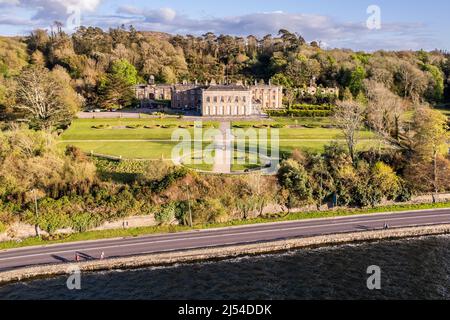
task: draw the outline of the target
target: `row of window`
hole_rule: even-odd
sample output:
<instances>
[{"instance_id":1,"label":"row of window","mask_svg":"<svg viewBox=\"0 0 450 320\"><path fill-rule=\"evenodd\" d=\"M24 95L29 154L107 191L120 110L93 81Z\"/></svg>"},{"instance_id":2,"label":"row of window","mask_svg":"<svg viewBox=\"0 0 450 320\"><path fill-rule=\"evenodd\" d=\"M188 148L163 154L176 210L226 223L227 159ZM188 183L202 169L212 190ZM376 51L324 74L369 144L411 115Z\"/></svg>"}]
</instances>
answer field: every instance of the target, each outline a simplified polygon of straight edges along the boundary
<instances>
[{"instance_id":1,"label":"row of window","mask_svg":"<svg viewBox=\"0 0 450 320\"><path fill-rule=\"evenodd\" d=\"M233 102L233 99L235 103L240 101L247 102L247 97L245 96L242 97L236 96L234 98L231 96L226 96L228 97L223 96L219 97L216 96L212 97L206 97L206 102L216 102L216 103L220 101L221 102Z\"/></svg>"},{"instance_id":2,"label":"row of window","mask_svg":"<svg viewBox=\"0 0 450 320\"><path fill-rule=\"evenodd\" d=\"M272 94L275 94L273 95L277 94L277 90L273 90L259 89L254 89L253 92L253 94L258 94L258 92L261 94L270 94L270 91L272 91Z\"/></svg>"},{"instance_id":3,"label":"row of window","mask_svg":"<svg viewBox=\"0 0 450 320\"><path fill-rule=\"evenodd\" d=\"M226 107L221 106L217 107L218 106L210 106L204 108L204 115L246 115L250 114L249 109L243 106L239 107L240 106L224 106Z\"/></svg>"}]
</instances>

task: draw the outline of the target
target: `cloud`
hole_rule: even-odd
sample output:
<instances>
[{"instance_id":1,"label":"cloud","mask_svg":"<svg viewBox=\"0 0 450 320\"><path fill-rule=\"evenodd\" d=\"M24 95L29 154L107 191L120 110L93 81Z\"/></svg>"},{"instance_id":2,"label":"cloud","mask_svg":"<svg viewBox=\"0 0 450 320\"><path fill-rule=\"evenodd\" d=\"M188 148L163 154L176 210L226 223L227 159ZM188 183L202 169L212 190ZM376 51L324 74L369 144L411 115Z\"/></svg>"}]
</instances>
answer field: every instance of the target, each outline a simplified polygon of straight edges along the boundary
<instances>
[{"instance_id":1,"label":"cloud","mask_svg":"<svg viewBox=\"0 0 450 320\"><path fill-rule=\"evenodd\" d=\"M31 19L35 21L35 23L40 24L50 23L56 20L65 20L74 10L78 10L81 12L94 12L101 2L101 0L0 0L0 6L8 8L13 8L25 10L32 12Z\"/></svg>"},{"instance_id":2,"label":"cloud","mask_svg":"<svg viewBox=\"0 0 450 320\"><path fill-rule=\"evenodd\" d=\"M364 50L389 49L408 49L435 48L437 43L432 35L427 33L425 25L418 23L388 23L382 24L382 30L368 30L365 21L357 22L342 22L325 15L297 13L288 13L280 11L255 13L237 16L221 17L212 17L195 19L182 14L177 14L174 10L166 8L155 10L149 10L128 6L119 8L117 12L123 16L117 20L119 25L125 20L132 24L139 29L184 34L190 33L198 35L208 32L213 32L217 34L250 35L263 36L267 34L277 34L279 29L286 29L300 34L309 41L319 40L331 47L341 47Z\"/></svg>"},{"instance_id":3,"label":"cloud","mask_svg":"<svg viewBox=\"0 0 450 320\"><path fill-rule=\"evenodd\" d=\"M199 35L209 32L244 36L248 35L263 36L267 34L277 34L279 29L286 29L301 35L308 41L320 41L330 47L341 47L361 50L394 49L433 49L443 45L427 29L425 25L418 23L382 23L382 30L368 30L365 21L355 22L339 21L329 16L317 14L291 13L281 11L259 12L242 15L219 17L210 17L194 18L178 12L171 8L149 9L129 5L119 7L114 14L98 14L97 9L103 0L0 0L0 7L15 10L26 10L31 18L27 21L20 15L0 14L0 25L46 27L50 25L55 21L66 21L72 8L78 8L82 15L82 24L107 28L133 24L138 30L169 32L173 34L190 34Z\"/></svg>"},{"instance_id":4,"label":"cloud","mask_svg":"<svg viewBox=\"0 0 450 320\"><path fill-rule=\"evenodd\" d=\"M130 6L127 6L119 8L119 12L132 15L139 15L144 17L147 23L173 23L177 15L176 11L170 8L162 8L154 10L153 9L149 10L142 9Z\"/></svg>"},{"instance_id":5,"label":"cloud","mask_svg":"<svg viewBox=\"0 0 450 320\"><path fill-rule=\"evenodd\" d=\"M27 26L29 27L34 25L32 21L28 19L25 19L11 15L6 15L2 14L1 16L0 14L0 25L5 25L18 26L22 27L23 26Z\"/></svg>"}]
</instances>

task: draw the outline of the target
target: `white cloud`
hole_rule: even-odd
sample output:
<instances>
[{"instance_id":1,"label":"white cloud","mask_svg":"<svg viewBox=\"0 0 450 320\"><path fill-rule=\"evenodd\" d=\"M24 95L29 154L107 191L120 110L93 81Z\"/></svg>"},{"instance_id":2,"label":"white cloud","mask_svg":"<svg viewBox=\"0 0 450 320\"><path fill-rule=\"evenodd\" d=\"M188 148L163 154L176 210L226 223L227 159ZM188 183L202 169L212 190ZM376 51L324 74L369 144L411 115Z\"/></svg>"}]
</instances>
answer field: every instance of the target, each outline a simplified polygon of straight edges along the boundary
<instances>
[{"instance_id":1,"label":"white cloud","mask_svg":"<svg viewBox=\"0 0 450 320\"><path fill-rule=\"evenodd\" d=\"M383 49L409 49L432 48L436 47L436 42L431 35L426 33L426 26L416 23L397 23L383 24L382 30L369 30L366 26L365 21L357 22L340 22L328 16L314 14L288 13L281 11L265 12L217 18L213 17L209 18L194 19L187 16L178 14L173 9L146 10L129 6L119 8L118 13L122 15L117 17L117 26L125 20L139 29L184 34L188 33L195 34L202 34L208 32L219 34L250 35L263 36L267 34L277 34L278 30L283 28L300 34L308 41L318 40L330 47L340 47L369 50ZM101 19L97 22L102 23Z\"/></svg>"},{"instance_id":2,"label":"white cloud","mask_svg":"<svg viewBox=\"0 0 450 320\"><path fill-rule=\"evenodd\" d=\"M0 0L0 5L18 5L20 1L18 0Z\"/></svg>"},{"instance_id":3,"label":"white cloud","mask_svg":"<svg viewBox=\"0 0 450 320\"><path fill-rule=\"evenodd\" d=\"M64 20L67 16L68 9L72 8L76 8L83 12L94 12L101 2L101 0L0 0L0 5L9 8L14 8L14 7L28 10L34 13L31 19L43 22L50 22L56 19Z\"/></svg>"},{"instance_id":4,"label":"white cloud","mask_svg":"<svg viewBox=\"0 0 450 320\"><path fill-rule=\"evenodd\" d=\"M159 31L175 34L192 34L199 35L209 32L246 36L252 34L258 36L263 36L267 34L277 34L279 29L286 29L300 34L308 41L320 41L330 47L341 47L365 50L388 49L433 49L441 45L428 31L426 26L416 23L398 23L382 24L382 30L368 30L365 21L355 22L342 22L325 15L298 13L289 13L281 11L263 12L224 17L193 18L177 12L171 8L148 9L132 6L120 6L116 14L95 14L102 0L0 0L0 7L9 9L13 11L17 8L31 12L31 18L27 22L25 18L4 13L0 17L0 25L46 27L56 21L65 21L68 16L68 9L75 6L81 10L82 17L82 24L107 28L133 24L138 30Z\"/></svg>"}]
</instances>

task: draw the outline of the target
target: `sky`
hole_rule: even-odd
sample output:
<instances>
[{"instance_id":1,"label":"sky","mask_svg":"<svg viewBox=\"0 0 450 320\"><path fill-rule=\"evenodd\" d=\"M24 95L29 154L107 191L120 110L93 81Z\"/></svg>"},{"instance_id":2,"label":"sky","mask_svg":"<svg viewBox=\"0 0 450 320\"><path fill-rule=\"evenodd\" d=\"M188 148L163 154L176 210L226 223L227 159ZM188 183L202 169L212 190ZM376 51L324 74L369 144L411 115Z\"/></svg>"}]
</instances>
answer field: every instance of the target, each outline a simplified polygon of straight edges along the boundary
<instances>
[{"instance_id":1,"label":"sky","mask_svg":"<svg viewBox=\"0 0 450 320\"><path fill-rule=\"evenodd\" d=\"M446 0L311 0L228 0L222 1L202 0L49 0L0 0L0 35L25 35L37 28L48 28L55 21L62 22L67 32L72 32L80 25L106 28L132 24L138 30L167 32L173 34L187 34L200 35L210 32L243 36L251 35L262 36L269 34L276 35L281 28L300 34L308 41L319 41L323 47L371 51L378 50L431 50L435 49L450 50L450 20L447 15L450 10L450 1Z\"/></svg>"}]
</instances>

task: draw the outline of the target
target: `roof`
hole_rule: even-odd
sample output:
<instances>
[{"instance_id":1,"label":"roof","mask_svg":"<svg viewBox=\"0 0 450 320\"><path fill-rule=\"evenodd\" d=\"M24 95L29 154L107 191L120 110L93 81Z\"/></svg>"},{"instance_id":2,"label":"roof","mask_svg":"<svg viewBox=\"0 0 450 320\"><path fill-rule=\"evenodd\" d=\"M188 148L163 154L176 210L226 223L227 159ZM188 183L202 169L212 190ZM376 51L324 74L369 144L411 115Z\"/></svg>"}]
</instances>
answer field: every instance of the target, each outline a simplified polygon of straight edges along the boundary
<instances>
[{"instance_id":1,"label":"roof","mask_svg":"<svg viewBox=\"0 0 450 320\"><path fill-rule=\"evenodd\" d=\"M269 88L273 89L278 88L276 89L282 88L282 86L269 84L259 84L255 85L251 85L249 86L253 89L254 88Z\"/></svg>"},{"instance_id":2,"label":"roof","mask_svg":"<svg viewBox=\"0 0 450 320\"><path fill-rule=\"evenodd\" d=\"M248 91L250 90L246 87L242 85L211 85L206 88L205 91Z\"/></svg>"}]
</instances>

